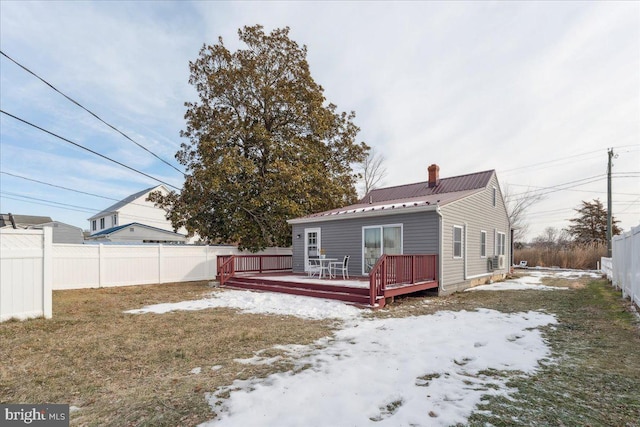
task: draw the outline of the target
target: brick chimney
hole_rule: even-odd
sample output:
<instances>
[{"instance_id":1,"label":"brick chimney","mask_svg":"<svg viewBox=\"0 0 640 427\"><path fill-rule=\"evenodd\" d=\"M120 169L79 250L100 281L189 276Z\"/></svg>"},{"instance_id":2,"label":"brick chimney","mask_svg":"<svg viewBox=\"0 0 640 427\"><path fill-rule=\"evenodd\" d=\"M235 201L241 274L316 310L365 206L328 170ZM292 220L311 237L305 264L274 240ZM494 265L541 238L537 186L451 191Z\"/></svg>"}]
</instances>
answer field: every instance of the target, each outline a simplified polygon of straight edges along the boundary
<instances>
[{"instance_id":1,"label":"brick chimney","mask_svg":"<svg viewBox=\"0 0 640 427\"><path fill-rule=\"evenodd\" d=\"M433 164L428 167L428 186L431 188L437 186L439 182L439 166L435 164Z\"/></svg>"}]
</instances>

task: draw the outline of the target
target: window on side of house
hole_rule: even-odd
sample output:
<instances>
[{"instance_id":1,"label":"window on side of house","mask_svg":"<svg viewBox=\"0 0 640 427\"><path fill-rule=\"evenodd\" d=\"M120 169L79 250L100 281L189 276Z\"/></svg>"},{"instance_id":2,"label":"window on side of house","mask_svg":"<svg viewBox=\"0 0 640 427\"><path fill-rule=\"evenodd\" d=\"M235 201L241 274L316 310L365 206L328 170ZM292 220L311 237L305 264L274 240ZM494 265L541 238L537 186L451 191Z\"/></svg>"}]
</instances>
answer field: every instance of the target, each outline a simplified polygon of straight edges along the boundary
<instances>
[{"instance_id":1,"label":"window on side of house","mask_svg":"<svg viewBox=\"0 0 640 427\"><path fill-rule=\"evenodd\" d=\"M117 226L118 225L117 222L117 214L114 214L112 217L112 224L113 226Z\"/></svg>"},{"instance_id":2,"label":"window on side of house","mask_svg":"<svg viewBox=\"0 0 640 427\"><path fill-rule=\"evenodd\" d=\"M492 203L493 207L496 207L497 203L497 189L498 188L494 187L492 189Z\"/></svg>"},{"instance_id":3,"label":"window on side of house","mask_svg":"<svg viewBox=\"0 0 640 427\"><path fill-rule=\"evenodd\" d=\"M459 226L453 226L453 258L462 258L462 254L463 248L462 249L463 242L462 238L463 234L463 228Z\"/></svg>"},{"instance_id":4,"label":"window on side of house","mask_svg":"<svg viewBox=\"0 0 640 427\"><path fill-rule=\"evenodd\" d=\"M496 246L496 255L505 255L506 253L506 234L504 233L499 232L497 233Z\"/></svg>"},{"instance_id":5,"label":"window on side of house","mask_svg":"<svg viewBox=\"0 0 640 427\"><path fill-rule=\"evenodd\" d=\"M105 227L105 218L101 218L100 221L100 229L104 229Z\"/></svg>"},{"instance_id":6,"label":"window on side of house","mask_svg":"<svg viewBox=\"0 0 640 427\"><path fill-rule=\"evenodd\" d=\"M487 235L486 231L481 231L480 234L480 256L481 258L485 258L487 253L486 252L486 235Z\"/></svg>"},{"instance_id":7,"label":"window on side of house","mask_svg":"<svg viewBox=\"0 0 640 427\"><path fill-rule=\"evenodd\" d=\"M92 220L92 231L96 231L97 227L97 222L96 220Z\"/></svg>"}]
</instances>

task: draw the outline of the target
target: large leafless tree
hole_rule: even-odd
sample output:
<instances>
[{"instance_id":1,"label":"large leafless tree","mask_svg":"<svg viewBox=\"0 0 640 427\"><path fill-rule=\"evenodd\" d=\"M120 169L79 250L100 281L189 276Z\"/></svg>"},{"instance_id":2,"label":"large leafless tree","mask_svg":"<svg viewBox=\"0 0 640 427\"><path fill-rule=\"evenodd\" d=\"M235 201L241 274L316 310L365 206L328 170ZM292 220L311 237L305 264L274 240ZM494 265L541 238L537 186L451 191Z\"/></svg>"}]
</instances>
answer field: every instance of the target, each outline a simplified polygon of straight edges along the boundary
<instances>
[{"instance_id":1,"label":"large leafless tree","mask_svg":"<svg viewBox=\"0 0 640 427\"><path fill-rule=\"evenodd\" d=\"M508 184L504 186L503 194L506 204L511 225L514 230L514 241L521 242L526 238L529 228L529 224L526 220L526 213L529 208L535 205L544 199L544 195L531 189L523 191L516 192Z\"/></svg>"},{"instance_id":2,"label":"large leafless tree","mask_svg":"<svg viewBox=\"0 0 640 427\"><path fill-rule=\"evenodd\" d=\"M363 191L363 195L365 195L370 191L382 185L387 172L384 156L373 148L371 148L367 156L361 164L362 185Z\"/></svg>"}]
</instances>

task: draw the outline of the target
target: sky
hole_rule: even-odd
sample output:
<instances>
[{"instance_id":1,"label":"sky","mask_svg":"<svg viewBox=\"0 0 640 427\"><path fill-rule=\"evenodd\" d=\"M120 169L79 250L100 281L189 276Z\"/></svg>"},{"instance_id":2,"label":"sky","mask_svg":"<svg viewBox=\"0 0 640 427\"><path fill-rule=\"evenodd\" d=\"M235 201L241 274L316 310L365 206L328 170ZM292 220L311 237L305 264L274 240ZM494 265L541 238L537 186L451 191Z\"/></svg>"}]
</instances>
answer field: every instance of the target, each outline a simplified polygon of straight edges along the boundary
<instances>
[{"instance_id":1,"label":"sky","mask_svg":"<svg viewBox=\"0 0 640 427\"><path fill-rule=\"evenodd\" d=\"M209 403L220 416L201 426L298 426L302 425L325 426L345 425L354 426L444 426L464 424L486 395L512 396L515 390L505 385L511 377L532 374L544 363L552 363L550 350L539 328L557 323L554 315L537 311L506 313L480 308L470 311L439 311L434 314L401 318L366 318L366 311L341 302L298 296L234 290L220 290L201 300L153 305L127 311L132 314L163 313L180 310L197 310L230 307L248 313L296 316L307 319L337 319L339 327L333 336L325 337L310 345L282 345L256 352L253 356L235 361L244 364L271 364L287 359L294 363L294 370L259 378L233 381L230 385L206 392ZM558 274L544 271L531 271L529 276L474 288L474 291L499 291L505 289L526 292L533 290L567 291L568 288L543 286L540 279ZM211 366L194 366L188 373L199 376L223 368L212 360ZM492 369L506 372L505 377L488 377L481 372ZM560 272L560 277L576 278L585 272ZM425 298L416 304L431 304L434 298Z\"/></svg>"},{"instance_id":2,"label":"sky","mask_svg":"<svg viewBox=\"0 0 640 427\"><path fill-rule=\"evenodd\" d=\"M87 230L89 217L126 196L161 183L181 189L184 168L173 158L183 140L185 102L196 100L197 93L189 84L189 61L195 60L203 44L215 44L221 36L229 49L241 48L236 31L246 25L262 24L266 31L289 26L291 39L307 47L311 75L324 89L325 97L342 111L355 111L358 137L385 158L384 187L426 181L429 164L440 165L440 178L496 169L501 186L515 196L532 189L545 197L526 212L530 239L542 233L546 227L565 228L583 200L607 200L607 150L613 147L613 213L625 231L640 224L640 2L224 2L24 2L0 1L0 49L6 54L160 158L132 143L2 55L0 59L0 104L3 111L159 180L141 175L37 129L3 113L0 118L0 212L46 216Z\"/></svg>"}]
</instances>

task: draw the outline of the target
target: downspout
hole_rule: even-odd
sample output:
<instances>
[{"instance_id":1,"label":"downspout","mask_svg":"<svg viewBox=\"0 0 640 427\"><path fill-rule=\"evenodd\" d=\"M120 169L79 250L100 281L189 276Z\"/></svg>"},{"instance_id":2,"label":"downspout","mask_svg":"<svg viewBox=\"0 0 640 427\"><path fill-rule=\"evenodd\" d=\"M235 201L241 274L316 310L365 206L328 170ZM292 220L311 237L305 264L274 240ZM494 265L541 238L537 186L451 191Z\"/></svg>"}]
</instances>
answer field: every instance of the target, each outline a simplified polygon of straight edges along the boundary
<instances>
[{"instance_id":1,"label":"downspout","mask_svg":"<svg viewBox=\"0 0 640 427\"><path fill-rule=\"evenodd\" d=\"M439 222L439 244L438 267L438 280L439 286L442 292L446 291L443 285L443 234L444 236L443 229L444 226L443 221L443 217L440 210L439 206L436 206L435 212L437 213Z\"/></svg>"},{"instance_id":2,"label":"downspout","mask_svg":"<svg viewBox=\"0 0 640 427\"><path fill-rule=\"evenodd\" d=\"M468 276L467 255L467 237L468 227L467 222L463 223L464 227L463 242L463 257L464 255L463 266L464 280L468 280Z\"/></svg>"}]
</instances>

